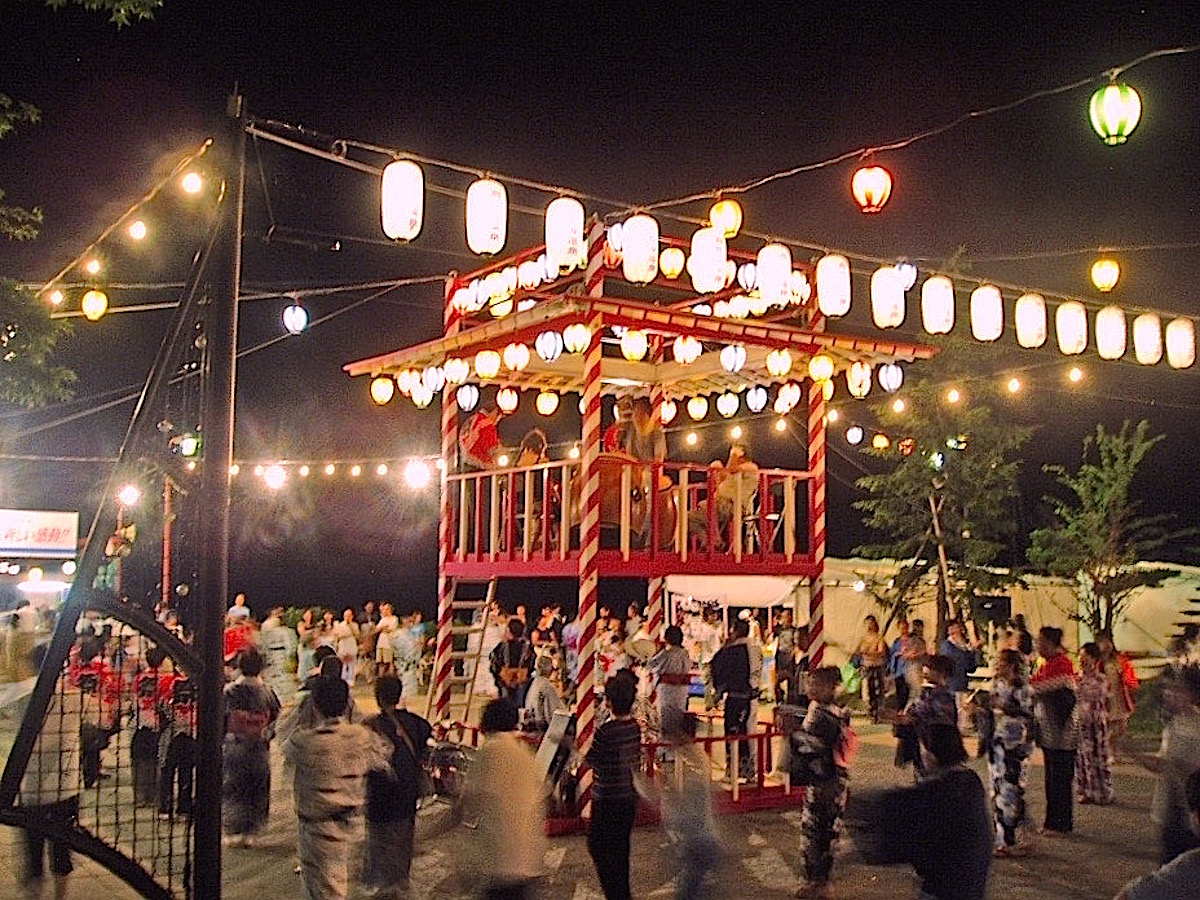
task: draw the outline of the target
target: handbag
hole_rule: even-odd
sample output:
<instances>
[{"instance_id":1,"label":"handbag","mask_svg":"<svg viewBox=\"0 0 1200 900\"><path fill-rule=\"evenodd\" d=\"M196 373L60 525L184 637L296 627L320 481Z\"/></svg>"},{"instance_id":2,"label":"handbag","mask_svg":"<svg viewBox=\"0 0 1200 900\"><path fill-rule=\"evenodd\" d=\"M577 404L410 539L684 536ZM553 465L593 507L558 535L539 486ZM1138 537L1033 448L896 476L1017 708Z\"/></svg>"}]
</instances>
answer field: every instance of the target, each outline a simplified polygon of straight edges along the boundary
<instances>
[{"instance_id":1,"label":"handbag","mask_svg":"<svg viewBox=\"0 0 1200 900\"><path fill-rule=\"evenodd\" d=\"M435 786L429 772L422 763L422 757L417 751L413 740L394 713L389 713L389 717L394 725L398 736L412 757L415 765L417 794L418 798L423 798L431 796L435 793Z\"/></svg>"}]
</instances>

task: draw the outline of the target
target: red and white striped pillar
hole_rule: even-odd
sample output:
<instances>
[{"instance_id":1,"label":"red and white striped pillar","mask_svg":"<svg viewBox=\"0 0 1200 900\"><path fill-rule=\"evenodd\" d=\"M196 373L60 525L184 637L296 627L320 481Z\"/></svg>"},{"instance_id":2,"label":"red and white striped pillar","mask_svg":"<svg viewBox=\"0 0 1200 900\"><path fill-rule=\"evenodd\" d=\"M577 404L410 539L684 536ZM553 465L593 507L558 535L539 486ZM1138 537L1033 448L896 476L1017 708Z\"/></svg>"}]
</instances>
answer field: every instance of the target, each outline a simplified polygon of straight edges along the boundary
<instances>
[{"instance_id":1,"label":"red and white striped pillar","mask_svg":"<svg viewBox=\"0 0 1200 900\"><path fill-rule=\"evenodd\" d=\"M454 581L446 574L446 565L452 555L454 530L452 490L446 476L453 470L458 442L458 408L456 390L446 384L442 393L440 476L438 575L438 626L434 665L432 709L434 721L445 720L449 712L453 667ZM450 302L457 287L457 278L453 272L445 284L444 327L446 336L457 334L461 327L461 315ZM471 711L464 710L464 720Z\"/></svg>"},{"instance_id":2,"label":"red and white striped pillar","mask_svg":"<svg viewBox=\"0 0 1200 900\"><path fill-rule=\"evenodd\" d=\"M814 568L810 583L809 610L809 642L808 657L810 667L815 668L822 665L825 644L824 631L824 576L826 545L826 404L822 384L810 381L808 398L807 451L810 476L808 521L809 525L809 548ZM815 311L810 327L812 331L821 332L825 330L825 318Z\"/></svg>"},{"instance_id":3,"label":"red and white striped pillar","mask_svg":"<svg viewBox=\"0 0 1200 900\"><path fill-rule=\"evenodd\" d=\"M660 577L651 577L648 581L646 615L646 630L650 637L656 641L661 639L664 622L664 579ZM651 386L652 421L661 423L661 409L664 398L664 393L660 382L656 382ZM663 353L663 337L655 336L651 347L652 359L656 365L661 362ZM660 536L651 535L652 539L661 540ZM650 478L657 478L657 473L652 472ZM652 520L654 514L652 509L649 514ZM660 522L660 528L664 527L665 523ZM652 491L651 496L656 496Z\"/></svg>"},{"instance_id":4,"label":"red and white striped pillar","mask_svg":"<svg viewBox=\"0 0 1200 900\"><path fill-rule=\"evenodd\" d=\"M600 543L600 499L598 458L601 450L601 396L602 316L592 315L587 323L591 336L584 360L582 405L580 527L579 600L580 645L579 650L579 678L577 702L577 745L584 754L589 747L595 730L596 696L596 619L599 583L597 557ZM594 220L588 236L588 261L585 282L588 297L601 296L603 291L602 253L605 236L604 224ZM590 818L592 773L585 768L580 783L581 812L585 818Z\"/></svg>"}]
</instances>

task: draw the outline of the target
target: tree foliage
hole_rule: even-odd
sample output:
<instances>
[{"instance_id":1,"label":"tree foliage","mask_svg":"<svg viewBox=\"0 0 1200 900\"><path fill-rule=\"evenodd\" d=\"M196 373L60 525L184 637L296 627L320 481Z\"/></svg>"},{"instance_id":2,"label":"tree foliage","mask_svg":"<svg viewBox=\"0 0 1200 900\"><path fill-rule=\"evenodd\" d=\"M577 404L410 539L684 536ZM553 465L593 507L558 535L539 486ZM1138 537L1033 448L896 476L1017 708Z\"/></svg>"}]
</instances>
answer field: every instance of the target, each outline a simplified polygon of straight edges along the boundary
<instances>
[{"instance_id":1,"label":"tree foliage","mask_svg":"<svg viewBox=\"0 0 1200 900\"><path fill-rule=\"evenodd\" d=\"M1101 423L1084 441L1081 465L1074 473L1057 464L1044 467L1066 491L1065 497L1045 497L1056 523L1030 533L1029 561L1043 571L1073 579L1079 604L1074 616L1095 633L1113 628L1122 617L1137 588L1156 585L1179 572L1167 569L1141 570L1136 565L1170 541L1194 532L1168 529L1169 516L1139 516L1137 503L1131 496L1133 483L1143 460L1166 435L1149 436L1150 423L1144 419L1133 428L1126 420L1118 433L1108 432Z\"/></svg>"},{"instance_id":2,"label":"tree foliage","mask_svg":"<svg viewBox=\"0 0 1200 900\"><path fill-rule=\"evenodd\" d=\"M150 19L162 5L162 0L46 0L46 5L53 9L60 9L67 6L77 6L91 12L108 12L111 23L119 27L131 24L136 21Z\"/></svg>"},{"instance_id":3,"label":"tree foliage","mask_svg":"<svg viewBox=\"0 0 1200 900\"><path fill-rule=\"evenodd\" d=\"M858 478L857 486L869 495L854 504L864 512L864 523L887 539L856 548L855 552L870 558L896 558L902 567L882 601L901 610L925 575L938 574L938 627L941 634L952 602L966 612L973 597L989 594L1017 579L994 566L1015 538L1013 507L1017 495L1018 455L1033 430L998 421L992 407L995 398L990 379L980 379L980 372L991 364L978 345L950 342L933 362L921 364L918 377L903 388L904 412L894 412L890 396L871 406L892 442L888 449L866 451L887 462L887 471ZM950 585L939 573L939 550L945 553ZM957 403L947 401L947 391L957 385L961 397Z\"/></svg>"}]
</instances>

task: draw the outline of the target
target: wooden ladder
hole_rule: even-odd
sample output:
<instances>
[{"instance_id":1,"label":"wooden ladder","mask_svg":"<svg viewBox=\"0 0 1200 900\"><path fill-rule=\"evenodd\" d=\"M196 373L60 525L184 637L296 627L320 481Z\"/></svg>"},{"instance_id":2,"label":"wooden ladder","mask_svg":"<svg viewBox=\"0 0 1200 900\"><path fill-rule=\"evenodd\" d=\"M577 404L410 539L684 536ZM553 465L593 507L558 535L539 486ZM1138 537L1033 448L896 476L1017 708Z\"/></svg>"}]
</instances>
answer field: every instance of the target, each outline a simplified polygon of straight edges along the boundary
<instances>
[{"instance_id":1,"label":"wooden ladder","mask_svg":"<svg viewBox=\"0 0 1200 900\"><path fill-rule=\"evenodd\" d=\"M450 604L452 620L451 629L454 640L449 656L452 661L461 661L461 674L454 673L448 678L447 689L449 693L448 718L455 720L452 711L455 706L462 706L460 721L465 721L470 714L479 665L488 663L483 657L484 636L489 625L498 579L465 579L453 578ZM462 586L475 587L486 585L483 597L474 596L464 597L460 591ZM432 685L427 697L425 716L429 718L433 710L434 691ZM470 649L472 635L478 635L474 649ZM460 639L465 639L465 646L459 650ZM456 697L456 686L463 689ZM442 661L436 660L434 665L439 667Z\"/></svg>"}]
</instances>

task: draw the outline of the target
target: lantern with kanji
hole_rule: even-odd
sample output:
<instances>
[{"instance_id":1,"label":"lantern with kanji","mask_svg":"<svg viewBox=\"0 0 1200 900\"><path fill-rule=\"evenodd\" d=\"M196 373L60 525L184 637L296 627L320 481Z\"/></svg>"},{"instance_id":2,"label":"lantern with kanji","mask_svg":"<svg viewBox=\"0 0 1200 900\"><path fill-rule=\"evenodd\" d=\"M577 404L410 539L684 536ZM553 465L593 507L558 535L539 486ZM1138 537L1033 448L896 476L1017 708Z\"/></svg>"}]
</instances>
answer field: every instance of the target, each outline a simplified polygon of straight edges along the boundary
<instances>
[{"instance_id":1,"label":"lantern with kanji","mask_svg":"<svg viewBox=\"0 0 1200 900\"><path fill-rule=\"evenodd\" d=\"M1127 328L1124 312L1118 306L1106 306L1097 312L1094 322L1097 352L1101 358L1109 360L1117 359L1124 355L1127 342Z\"/></svg>"},{"instance_id":2,"label":"lantern with kanji","mask_svg":"<svg viewBox=\"0 0 1200 900\"><path fill-rule=\"evenodd\" d=\"M1000 337L1003 327L1003 310L1001 293L994 285L980 285L973 291L970 298L970 313L972 333L976 340L987 342L994 341Z\"/></svg>"},{"instance_id":3,"label":"lantern with kanji","mask_svg":"<svg viewBox=\"0 0 1200 900\"><path fill-rule=\"evenodd\" d=\"M897 327L903 323L905 315L905 297L902 280L896 268L892 266L882 266L874 272L871 279L871 297L872 313L875 325L879 328L890 328Z\"/></svg>"},{"instance_id":4,"label":"lantern with kanji","mask_svg":"<svg viewBox=\"0 0 1200 900\"><path fill-rule=\"evenodd\" d=\"M955 295L953 283L946 276L936 275L926 279L922 286L921 296L922 324L928 334L945 334L952 330L955 318Z\"/></svg>"},{"instance_id":5,"label":"lantern with kanji","mask_svg":"<svg viewBox=\"0 0 1200 900\"><path fill-rule=\"evenodd\" d=\"M584 210L582 205L577 199L566 197L557 197L547 207L545 218L545 236L547 268L555 270L555 274L564 270L569 271L577 265L584 256Z\"/></svg>"},{"instance_id":6,"label":"lantern with kanji","mask_svg":"<svg viewBox=\"0 0 1200 900\"><path fill-rule=\"evenodd\" d=\"M659 227L657 221L649 215L637 214L626 220L622 229L623 254L622 259L622 271L625 279L633 283L650 283L657 277L659 266Z\"/></svg>"},{"instance_id":7,"label":"lantern with kanji","mask_svg":"<svg viewBox=\"0 0 1200 900\"><path fill-rule=\"evenodd\" d=\"M1056 311L1055 320L1056 330L1060 351L1065 355L1077 355L1083 353L1087 345L1087 319L1085 306L1077 301L1067 301L1060 305Z\"/></svg>"},{"instance_id":8,"label":"lantern with kanji","mask_svg":"<svg viewBox=\"0 0 1200 900\"><path fill-rule=\"evenodd\" d=\"M851 282L849 261L841 254L829 254L824 256L816 264L816 275L817 299L820 311L827 316L844 316L849 312L851 304Z\"/></svg>"},{"instance_id":9,"label":"lantern with kanji","mask_svg":"<svg viewBox=\"0 0 1200 900\"><path fill-rule=\"evenodd\" d=\"M1025 348L1040 348L1046 341L1048 328L1045 298L1036 293L1026 293L1019 297L1014 306L1015 331L1018 343Z\"/></svg>"},{"instance_id":10,"label":"lantern with kanji","mask_svg":"<svg viewBox=\"0 0 1200 900\"><path fill-rule=\"evenodd\" d=\"M472 183L467 189L465 209L467 245L472 252L482 255L497 254L505 245L507 225L507 194L503 185L491 178L481 178Z\"/></svg>"},{"instance_id":11,"label":"lantern with kanji","mask_svg":"<svg viewBox=\"0 0 1200 900\"><path fill-rule=\"evenodd\" d=\"M381 219L382 229L388 238L394 240L409 241L415 238L421 230L423 215L424 195L423 172L417 164L408 160L394 160L383 169L381 184Z\"/></svg>"}]
</instances>

